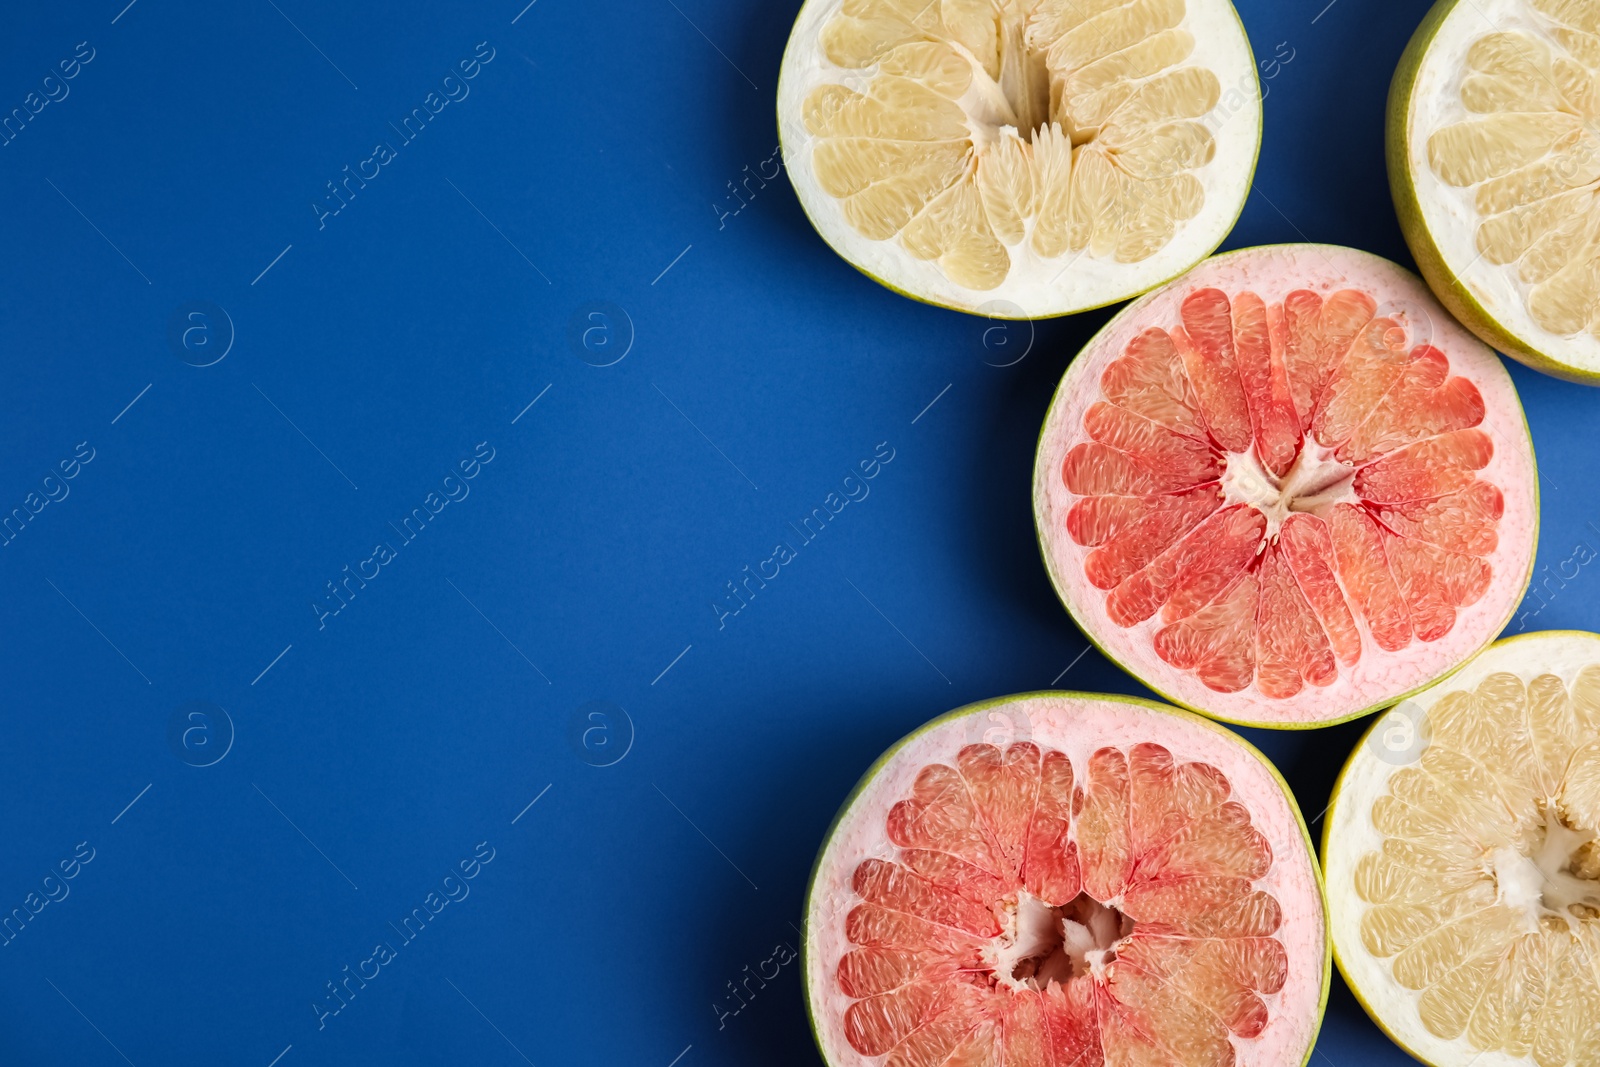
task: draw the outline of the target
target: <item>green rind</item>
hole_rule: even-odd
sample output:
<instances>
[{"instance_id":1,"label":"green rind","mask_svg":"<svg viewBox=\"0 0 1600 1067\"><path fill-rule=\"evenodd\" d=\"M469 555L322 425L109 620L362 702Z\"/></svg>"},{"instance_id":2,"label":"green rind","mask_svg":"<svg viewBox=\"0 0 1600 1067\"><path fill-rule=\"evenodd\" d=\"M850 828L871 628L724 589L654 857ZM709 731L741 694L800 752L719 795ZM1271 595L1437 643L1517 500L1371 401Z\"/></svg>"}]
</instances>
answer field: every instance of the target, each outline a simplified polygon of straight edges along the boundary
<instances>
[{"instance_id":1,"label":"green rind","mask_svg":"<svg viewBox=\"0 0 1600 1067\"><path fill-rule=\"evenodd\" d=\"M1381 718L1373 722L1359 740L1336 778L1325 813L1319 852L1324 863L1327 858L1331 836L1330 830L1335 820L1343 788L1358 755L1368 743L1373 733L1381 723ZM1333 958L1347 987L1374 1024L1399 1047L1414 1059L1431 1067L1441 1066L1426 1058L1395 1034L1373 1009L1367 997L1352 979L1335 945L1333 949ZM1551 630L1520 634L1493 642L1489 647L1514 644L1530 639L1559 635L1586 637L1600 642L1600 635L1588 631L1568 630ZM1327 888L1324 884L1324 897L1327 898Z\"/></svg>"},{"instance_id":2,"label":"green rind","mask_svg":"<svg viewBox=\"0 0 1600 1067\"><path fill-rule=\"evenodd\" d=\"M1005 321L1043 321L1096 310L1136 298L1170 283L1213 254L1231 234L1246 206L1248 195L1241 197L1233 216L1219 239L1188 265L1170 276L1143 289L1117 296L1101 302L1035 316L1002 314L999 309L993 314L949 306L902 289L866 270L828 241L801 197L797 193L796 200L807 220L820 239L853 269L890 291L919 303L951 311ZM1262 110L1260 75L1249 36L1236 7L1230 1L1229 10L1233 13L1251 63L1257 112ZM1257 126L1257 135L1245 187L1248 194L1258 164L1264 127L1264 113ZM779 148L787 170L788 148L784 145L782 113L775 108ZM780 59L780 73L774 101L782 99L783 71L787 65ZM796 25L808 5L816 0L806 0L796 16ZM792 31L784 52L795 44Z\"/></svg>"},{"instance_id":3,"label":"green rind","mask_svg":"<svg viewBox=\"0 0 1600 1067\"><path fill-rule=\"evenodd\" d=\"M1013 694L968 704L938 716L900 738L872 763L846 797L823 837L812 868L802 906L801 978L808 1020L818 1051L825 1063L829 1062L821 1041L808 979L810 968L811 905L823 859L839 825L865 787L902 748L931 729L955 719L1014 702L1040 698L1063 698L1128 704L1189 720L1228 738L1257 759L1265 767L1285 797L1305 845L1322 907L1324 939L1320 997L1315 1024L1299 1067L1305 1067L1314 1051L1328 1000L1333 961L1331 927L1326 887L1317 851L1295 795L1275 764L1249 741L1214 720L1184 709L1134 696L1053 690L1045 690Z\"/></svg>"},{"instance_id":4,"label":"green rind","mask_svg":"<svg viewBox=\"0 0 1600 1067\"><path fill-rule=\"evenodd\" d=\"M1409 145L1412 134L1409 121L1411 98L1423 60L1443 22L1461 0L1438 0L1426 15L1404 50L1392 80L1386 110L1386 162L1390 188L1401 230L1424 279L1437 298L1453 316L1489 346L1544 374L1587 385L1600 385L1600 371L1586 371L1539 350L1500 325L1447 266L1442 253L1426 223L1409 166Z\"/></svg>"},{"instance_id":5,"label":"green rind","mask_svg":"<svg viewBox=\"0 0 1600 1067\"><path fill-rule=\"evenodd\" d=\"M1033 503L1037 546L1055 593L1082 634L1103 656L1136 681L1172 704L1220 721L1243 727L1279 730L1303 730L1320 729L1351 721L1398 704L1450 676L1490 645L1514 616L1530 583L1536 562L1540 516L1537 461L1530 430L1528 436L1529 458L1534 470L1533 486L1534 496L1532 536L1535 549L1523 578L1521 592L1500 624L1482 644L1453 667L1408 691L1343 716L1311 722L1279 722L1242 719L1191 704L1165 692L1112 654L1096 640L1066 594L1064 584L1057 575L1044 539L1044 528L1047 521L1036 494ZM1071 369L1070 363L1052 396L1036 445L1033 484L1037 484L1048 415L1060 397ZM1230 251L1211 258L1220 259L1271 249L1337 247L1305 242L1254 246ZM1093 347L1103 335L1109 332L1128 309L1112 317L1080 350L1079 354ZM1512 393L1526 431L1529 423L1514 387ZM1399 270L1412 273L1394 263Z\"/></svg>"}]
</instances>

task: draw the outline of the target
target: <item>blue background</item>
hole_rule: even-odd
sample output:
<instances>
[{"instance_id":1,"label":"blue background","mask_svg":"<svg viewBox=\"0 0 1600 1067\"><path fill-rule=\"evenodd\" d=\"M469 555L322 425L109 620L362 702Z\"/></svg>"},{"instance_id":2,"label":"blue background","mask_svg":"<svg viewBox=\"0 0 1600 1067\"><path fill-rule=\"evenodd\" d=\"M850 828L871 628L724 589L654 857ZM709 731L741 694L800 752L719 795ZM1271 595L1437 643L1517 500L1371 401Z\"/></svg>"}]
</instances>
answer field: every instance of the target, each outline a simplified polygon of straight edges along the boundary
<instances>
[{"instance_id":1,"label":"blue background","mask_svg":"<svg viewBox=\"0 0 1600 1067\"><path fill-rule=\"evenodd\" d=\"M20 906L82 841L95 856L0 952L0 1063L23 1064L631 1063L648 1066L815 1062L794 962L735 1015L725 986L796 940L801 897L817 843L842 797L883 747L939 712L985 696L1045 687L1141 692L1087 645L1055 600L1036 554L1028 494L1036 430L1063 366L1111 311L1008 329L899 298L851 270L814 235L783 178L731 187L773 167L775 74L796 5L727 0L549 0L334 8L295 0L96 2L12 12L0 51L0 112L10 111L84 40L95 56L0 152L6 254L0 258L0 512L18 507L84 441L95 456L0 552L5 774L0 775L0 913ZM1382 113L1391 68L1427 5L1419 0L1241 4L1268 90L1261 167L1230 247L1304 239L1352 244L1408 263L1383 178ZM1543 466L1542 599L1512 628L1595 627L1600 578L1566 561L1600 518L1592 444L1600 394L1513 366ZM883 441L894 453L870 489L720 630L711 603ZM483 841L495 858L343 1010L319 1019L326 984L357 965ZM355 567L483 441L495 458L336 615L310 608L346 565ZM1250 734L1287 773L1314 828L1360 723L1310 734ZM1317 1052L1329 1063L1404 1062L1337 984ZM390 131L485 40L494 56L411 144ZM324 188L383 139L399 151L336 215ZM168 339L173 317L200 327L187 348Z\"/></svg>"}]
</instances>

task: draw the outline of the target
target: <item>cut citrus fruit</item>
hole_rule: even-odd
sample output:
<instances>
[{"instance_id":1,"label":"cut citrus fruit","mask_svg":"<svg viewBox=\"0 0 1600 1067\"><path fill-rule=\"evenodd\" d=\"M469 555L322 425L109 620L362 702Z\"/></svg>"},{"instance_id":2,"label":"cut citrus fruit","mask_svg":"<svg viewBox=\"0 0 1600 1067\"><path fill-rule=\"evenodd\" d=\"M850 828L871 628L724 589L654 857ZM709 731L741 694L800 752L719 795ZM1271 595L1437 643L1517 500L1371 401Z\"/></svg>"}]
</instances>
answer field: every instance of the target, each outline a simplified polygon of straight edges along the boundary
<instances>
[{"instance_id":1,"label":"cut citrus fruit","mask_svg":"<svg viewBox=\"0 0 1600 1067\"><path fill-rule=\"evenodd\" d=\"M1600 8L1588 0L1441 0L1428 14L1403 56L1391 89L1388 120L1389 175L1402 228L1426 279L1449 309L1487 343L1547 373L1600 385Z\"/></svg>"},{"instance_id":2,"label":"cut citrus fruit","mask_svg":"<svg viewBox=\"0 0 1600 1067\"><path fill-rule=\"evenodd\" d=\"M1229 0L808 0L798 16L781 68L777 110L786 165L800 202L824 239L850 263L890 287L931 303L1012 318L1059 315L1107 304L1147 290L1192 266L1221 243L1244 205L1262 128L1259 87L1247 37Z\"/></svg>"},{"instance_id":3,"label":"cut citrus fruit","mask_svg":"<svg viewBox=\"0 0 1600 1067\"><path fill-rule=\"evenodd\" d=\"M976 704L945 715L898 743L868 771L836 819L815 866L806 906L805 981L808 1005L823 1058L833 1067L1091 1067L1131 1064L1171 1067L1297 1067L1309 1056L1321 1018L1331 967L1317 867L1298 808L1269 762L1235 734L1196 716L1137 698L1041 692Z\"/></svg>"},{"instance_id":4,"label":"cut citrus fruit","mask_svg":"<svg viewBox=\"0 0 1600 1067\"><path fill-rule=\"evenodd\" d=\"M1600 1063L1600 637L1587 633L1547 631L1501 640L1454 676L1379 718L1349 759L1330 800L1324 840L1330 922L1340 969L1373 1018L1412 1055L1438 1067L1562 1066Z\"/></svg>"},{"instance_id":5,"label":"cut citrus fruit","mask_svg":"<svg viewBox=\"0 0 1600 1067\"><path fill-rule=\"evenodd\" d=\"M1045 563L1063 603L1092 641L1145 684L1173 701L1228 721L1280 727L1325 725L1385 706L1453 670L1500 633L1529 581L1538 519L1532 446L1512 382L1496 356L1449 318L1415 277L1380 257L1336 246L1286 245L1243 250L1212 258L1178 281L1129 305L1092 339L1065 372L1043 426L1035 473L1035 515Z\"/></svg>"}]
</instances>

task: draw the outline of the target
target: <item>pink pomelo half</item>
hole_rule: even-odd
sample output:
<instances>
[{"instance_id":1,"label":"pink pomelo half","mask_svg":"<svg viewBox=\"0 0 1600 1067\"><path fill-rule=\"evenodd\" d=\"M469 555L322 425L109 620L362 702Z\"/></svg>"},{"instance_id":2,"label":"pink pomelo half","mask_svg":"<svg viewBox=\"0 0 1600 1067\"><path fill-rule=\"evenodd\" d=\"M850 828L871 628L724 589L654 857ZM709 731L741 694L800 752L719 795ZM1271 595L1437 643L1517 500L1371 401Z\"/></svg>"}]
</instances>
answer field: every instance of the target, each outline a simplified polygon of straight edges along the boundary
<instances>
[{"instance_id":1,"label":"pink pomelo half","mask_svg":"<svg viewBox=\"0 0 1600 1067\"><path fill-rule=\"evenodd\" d=\"M1537 531L1537 477L1531 441L1513 383L1496 355L1446 314L1419 279L1387 260L1355 249L1307 244L1250 248L1209 259L1179 280L1128 305L1079 353L1063 377L1042 429L1033 484L1035 515L1045 565L1064 605L1095 645L1146 685L1176 703L1231 722L1278 727L1324 726L1388 706L1456 669L1499 634L1522 597L1530 576Z\"/></svg>"},{"instance_id":2,"label":"pink pomelo half","mask_svg":"<svg viewBox=\"0 0 1600 1067\"><path fill-rule=\"evenodd\" d=\"M1256 750L1224 728L1190 713L1135 698L1054 692L1004 698L952 711L897 744L870 769L840 812L819 856L806 903L804 986L818 1044L830 1067L1094 1067L1137 1063L1170 1067L1298 1067L1310 1054L1326 999L1330 956L1319 873L1299 810L1275 770Z\"/></svg>"}]
</instances>

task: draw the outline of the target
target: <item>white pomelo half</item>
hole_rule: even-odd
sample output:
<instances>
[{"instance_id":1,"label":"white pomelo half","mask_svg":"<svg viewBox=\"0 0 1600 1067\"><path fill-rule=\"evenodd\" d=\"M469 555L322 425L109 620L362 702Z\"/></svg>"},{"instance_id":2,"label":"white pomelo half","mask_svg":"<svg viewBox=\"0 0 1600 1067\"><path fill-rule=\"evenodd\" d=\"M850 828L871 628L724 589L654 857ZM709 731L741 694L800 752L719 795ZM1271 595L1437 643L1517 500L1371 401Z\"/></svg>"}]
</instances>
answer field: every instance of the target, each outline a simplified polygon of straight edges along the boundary
<instances>
[{"instance_id":1,"label":"white pomelo half","mask_svg":"<svg viewBox=\"0 0 1600 1067\"><path fill-rule=\"evenodd\" d=\"M816 863L806 905L804 988L818 1044L830 1067L948 1064L969 1067L1082 1067L1135 1063L1196 1067L1296 1067L1309 1057L1325 1004L1330 962L1319 876L1300 813L1278 774L1260 753L1229 731L1197 716L1136 698L1050 691L1003 698L952 711L899 742L869 769L837 817Z\"/></svg>"},{"instance_id":2,"label":"white pomelo half","mask_svg":"<svg viewBox=\"0 0 1600 1067\"><path fill-rule=\"evenodd\" d=\"M1242 209L1253 174L1261 131L1261 104L1253 57L1238 15L1228 0L807 0L797 19L782 63L778 92L779 131L787 168L800 202L822 237L851 264L887 286L929 303L1006 318L1035 318L1072 313L1134 296L1181 273L1220 245Z\"/></svg>"},{"instance_id":3,"label":"white pomelo half","mask_svg":"<svg viewBox=\"0 0 1600 1067\"><path fill-rule=\"evenodd\" d=\"M1559 1067L1600 1062L1600 766L1600 636L1560 631L1521 635L1498 642L1455 675L1379 718L1354 751L1337 782L1327 815L1323 845L1334 953L1349 984L1376 1022L1412 1055L1437 1067Z\"/></svg>"},{"instance_id":4,"label":"white pomelo half","mask_svg":"<svg viewBox=\"0 0 1600 1067\"><path fill-rule=\"evenodd\" d=\"M1514 387L1498 357L1447 315L1416 277L1379 256L1331 245L1283 245L1241 250L1210 259L1177 281L1135 301L1110 321L1068 366L1043 425L1035 469L1034 509L1044 562L1060 597L1087 636L1114 661L1169 700L1231 722L1278 727L1326 726L1388 705L1450 672L1498 635L1518 604L1530 575L1537 528L1537 485L1531 442Z\"/></svg>"},{"instance_id":5,"label":"white pomelo half","mask_svg":"<svg viewBox=\"0 0 1600 1067\"><path fill-rule=\"evenodd\" d=\"M1600 7L1587 0L1442 0L1427 15L1401 59L1391 88L1388 122L1388 172L1402 228L1426 279L1453 313L1491 345L1546 373L1593 384L1600 383L1600 71Z\"/></svg>"}]
</instances>

